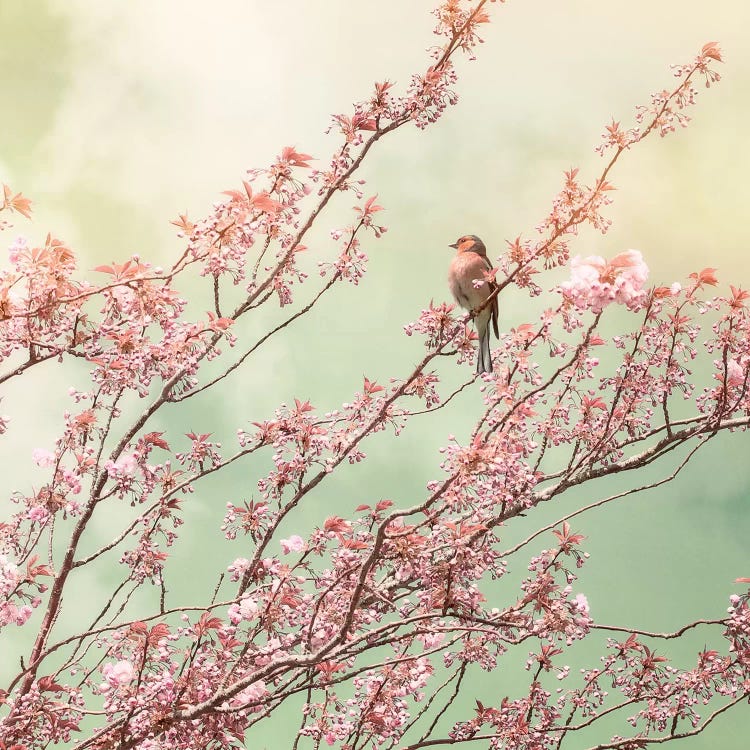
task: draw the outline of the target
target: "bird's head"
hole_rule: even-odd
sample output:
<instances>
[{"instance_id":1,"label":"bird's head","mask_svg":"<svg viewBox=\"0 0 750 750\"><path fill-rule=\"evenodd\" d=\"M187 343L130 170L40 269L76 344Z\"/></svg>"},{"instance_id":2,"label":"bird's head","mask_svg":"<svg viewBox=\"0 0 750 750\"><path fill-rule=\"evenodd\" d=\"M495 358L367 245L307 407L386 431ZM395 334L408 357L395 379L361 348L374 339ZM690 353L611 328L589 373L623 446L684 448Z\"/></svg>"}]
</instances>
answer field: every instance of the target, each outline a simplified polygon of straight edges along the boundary
<instances>
[{"instance_id":1,"label":"bird's head","mask_svg":"<svg viewBox=\"0 0 750 750\"><path fill-rule=\"evenodd\" d=\"M464 235L455 242L448 246L456 249L459 253L472 252L482 255L486 255L486 248L482 240L475 235Z\"/></svg>"}]
</instances>

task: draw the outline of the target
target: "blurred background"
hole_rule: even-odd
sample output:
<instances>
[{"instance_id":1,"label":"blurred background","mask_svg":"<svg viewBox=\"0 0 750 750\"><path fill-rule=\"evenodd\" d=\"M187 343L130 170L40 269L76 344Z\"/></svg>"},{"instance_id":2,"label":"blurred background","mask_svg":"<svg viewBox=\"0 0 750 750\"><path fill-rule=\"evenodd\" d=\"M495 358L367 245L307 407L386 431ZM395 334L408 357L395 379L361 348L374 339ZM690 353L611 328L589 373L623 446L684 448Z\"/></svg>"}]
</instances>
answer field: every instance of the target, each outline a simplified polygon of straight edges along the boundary
<instances>
[{"instance_id":1,"label":"blurred background","mask_svg":"<svg viewBox=\"0 0 750 750\"><path fill-rule=\"evenodd\" d=\"M477 61L459 63L459 104L425 132L404 127L374 150L363 173L366 194L377 193L389 231L382 240L368 240L369 271L359 288L340 288L216 393L159 418L174 448L185 431L211 432L230 441L237 428L268 417L279 403L308 398L323 413L350 399L365 375L380 382L407 375L423 349L401 329L432 301L447 300L448 244L464 233L477 233L496 258L516 235L532 236L571 166L593 181L602 164L594 149L611 118L630 126L635 106L675 82L668 65L690 61L706 41L718 41L723 49L722 82L700 94L690 127L668 138L651 138L621 159L610 178L617 188L609 234L582 233L573 253L611 255L630 247L642 250L656 283L670 283L706 266L718 267L721 285L749 285L747 208L750 161L746 132L750 111L750 5L738 0L692 3L676 0L614 2L531 0L493 6ZM115 3L90 0L0 0L0 84L4 113L0 137L0 179L34 200L34 224L17 221L15 230L40 243L49 230L76 250L83 271L136 254L156 264L168 264L184 249L169 221L185 210L195 219L207 213L222 190L238 187L248 168L266 166L286 144L326 162L338 139L324 133L332 113L350 113L351 102L368 97L374 81L391 80L400 92L428 64L425 48L437 42L429 12L437 0L329 0L325 3L173 0ZM598 622L669 631L694 618L723 616L735 577L750 575L750 467L745 433L716 439L674 483L576 519L592 558L577 583ZM452 435L464 442L482 408L480 395L469 390L448 409L412 422L399 441L373 440L365 449L371 460L340 472L298 516L298 533L332 513L349 515L357 505L387 497L404 506L422 499L426 482L440 476L438 448ZM30 455L33 447L50 447L60 427L68 386L85 384L85 371L52 366L4 389L1 411L13 419L13 430L0 445L4 498L40 480ZM242 552L241 545L228 552L218 528L227 503L250 498L270 459L266 456L200 488L185 509L187 519L172 564L190 566L190 586L209 585L218 570ZM685 750L746 748L750 721L744 708L718 719L708 733L683 743ZM637 481L627 477L570 496L509 531L508 546L540 524ZM326 233L351 221L352 195L336 201L310 244L311 260L330 259L337 250ZM502 674L479 679L465 706L523 692L529 675ZM504 329L536 318L541 302L511 295L500 309ZM78 596L95 602L110 585L110 571L80 574ZM705 643L722 643L715 633L703 632L671 653L686 667ZM449 382L460 382L471 374L448 359L438 365ZM89 543L112 533L116 513L100 519ZM249 322L248 334L263 332L276 312L270 311ZM278 744L278 716L259 741ZM610 326L631 327L636 318L621 313ZM572 750L604 738L571 737ZM204 287L189 289L202 315ZM595 650L581 655L581 665L595 666ZM173 595L189 600L187 581ZM59 627L76 627L74 612ZM524 573L523 552L514 567Z\"/></svg>"}]
</instances>

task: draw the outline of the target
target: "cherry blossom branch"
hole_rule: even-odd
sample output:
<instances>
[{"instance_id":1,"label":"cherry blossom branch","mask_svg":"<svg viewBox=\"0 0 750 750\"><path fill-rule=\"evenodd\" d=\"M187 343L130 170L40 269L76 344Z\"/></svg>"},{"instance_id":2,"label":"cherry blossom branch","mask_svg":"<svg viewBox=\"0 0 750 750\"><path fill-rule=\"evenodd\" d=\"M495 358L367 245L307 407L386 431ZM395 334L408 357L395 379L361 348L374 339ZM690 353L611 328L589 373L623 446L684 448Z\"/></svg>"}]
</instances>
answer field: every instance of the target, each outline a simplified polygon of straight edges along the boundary
<instances>
[{"instance_id":1,"label":"cherry blossom branch","mask_svg":"<svg viewBox=\"0 0 750 750\"><path fill-rule=\"evenodd\" d=\"M541 528L519 543L501 553L501 557L508 557L527 545L535 539L568 521L593 509L617 500L661 486L674 480L695 454L714 435L708 435L697 445L693 447L687 455L669 475L659 480L649 482L637 487L622 491L596 501L576 510Z\"/></svg>"},{"instance_id":2,"label":"cherry blossom branch","mask_svg":"<svg viewBox=\"0 0 750 750\"><path fill-rule=\"evenodd\" d=\"M655 632L642 630L635 628L629 628L611 625L595 624L590 625L592 630L617 632L631 634L635 634L640 636L667 640L679 638L686 632L702 625L727 625L727 618L721 619L699 619L689 623L672 632Z\"/></svg>"},{"instance_id":3,"label":"cherry blossom branch","mask_svg":"<svg viewBox=\"0 0 750 750\"><path fill-rule=\"evenodd\" d=\"M674 433L663 438L654 445L631 457L598 468L590 467L584 472L572 477L566 477L556 484L535 494L539 502L546 501L570 488L583 482L624 471L628 471L648 465L665 453L673 450L692 438L708 435L712 436L720 431L731 430L750 425L750 417L744 417L727 420L718 425L699 424Z\"/></svg>"},{"instance_id":4,"label":"cherry blossom branch","mask_svg":"<svg viewBox=\"0 0 750 750\"><path fill-rule=\"evenodd\" d=\"M698 726L694 729L659 737L638 737L634 740L643 745L660 744L693 736L700 734L719 716L750 697L750 692L744 692L720 708L714 711ZM618 750L620 747L624 749L632 745L634 739L622 740L612 743L604 743L592 746L587 750Z\"/></svg>"},{"instance_id":5,"label":"cherry blossom branch","mask_svg":"<svg viewBox=\"0 0 750 750\"><path fill-rule=\"evenodd\" d=\"M237 360L226 368L223 373L213 378L203 385L180 396L173 396L168 400L172 403L177 403L192 397L210 388L228 376L239 367L262 345L274 335L311 310L323 295L331 289L342 277L343 273L342 269L337 269L331 277L310 302L265 334ZM361 220L353 231L345 252L348 252L358 232L364 224Z\"/></svg>"}]
</instances>

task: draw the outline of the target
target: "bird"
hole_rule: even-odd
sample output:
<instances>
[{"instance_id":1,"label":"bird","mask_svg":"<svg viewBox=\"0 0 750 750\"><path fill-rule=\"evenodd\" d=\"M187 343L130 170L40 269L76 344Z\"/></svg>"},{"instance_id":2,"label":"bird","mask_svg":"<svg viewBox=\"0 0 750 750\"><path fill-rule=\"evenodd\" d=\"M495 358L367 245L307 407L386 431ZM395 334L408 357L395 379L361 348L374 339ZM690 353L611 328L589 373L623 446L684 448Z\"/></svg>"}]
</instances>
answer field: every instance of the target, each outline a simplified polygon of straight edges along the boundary
<instances>
[{"instance_id":1,"label":"bird","mask_svg":"<svg viewBox=\"0 0 750 750\"><path fill-rule=\"evenodd\" d=\"M490 348L490 320L496 337L499 338L498 325L498 304L496 295L486 306L482 307L497 286L493 281L486 280L481 286L474 287L473 280L484 280L486 272L490 271L493 267L487 255L486 247L480 238L473 234L463 236L448 246L458 250L450 265L448 279L451 292L457 303L465 309L475 313L474 321L479 339L479 348L477 360L477 374L493 372Z\"/></svg>"}]
</instances>

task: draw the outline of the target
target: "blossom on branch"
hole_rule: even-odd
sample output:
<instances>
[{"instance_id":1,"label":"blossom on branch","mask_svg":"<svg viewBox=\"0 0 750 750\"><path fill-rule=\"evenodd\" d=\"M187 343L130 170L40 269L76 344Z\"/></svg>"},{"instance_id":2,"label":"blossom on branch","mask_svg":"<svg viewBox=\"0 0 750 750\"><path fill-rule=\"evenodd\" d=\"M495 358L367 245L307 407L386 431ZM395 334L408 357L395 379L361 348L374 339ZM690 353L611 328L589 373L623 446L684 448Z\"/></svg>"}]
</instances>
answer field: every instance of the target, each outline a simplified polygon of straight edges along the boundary
<instances>
[{"instance_id":1,"label":"blossom on branch","mask_svg":"<svg viewBox=\"0 0 750 750\"><path fill-rule=\"evenodd\" d=\"M637 310L642 307L647 297L646 282L648 278L649 270L640 252L636 250L628 250L607 261L599 256L575 256L571 261L571 280L559 286L563 296L580 309L589 309L595 312L600 312L608 305L613 302L624 305L631 310Z\"/></svg>"}]
</instances>

